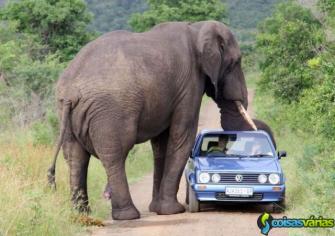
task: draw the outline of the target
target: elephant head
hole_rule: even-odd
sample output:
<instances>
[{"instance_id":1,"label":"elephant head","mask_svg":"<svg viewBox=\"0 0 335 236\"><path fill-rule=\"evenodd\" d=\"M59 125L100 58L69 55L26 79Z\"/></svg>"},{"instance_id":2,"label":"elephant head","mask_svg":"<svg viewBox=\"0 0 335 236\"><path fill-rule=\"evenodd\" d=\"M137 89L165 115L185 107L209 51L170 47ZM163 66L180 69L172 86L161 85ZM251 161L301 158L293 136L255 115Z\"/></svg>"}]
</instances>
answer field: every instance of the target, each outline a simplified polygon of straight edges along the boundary
<instances>
[{"instance_id":1,"label":"elephant head","mask_svg":"<svg viewBox=\"0 0 335 236\"><path fill-rule=\"evenodd\" d=\"M221 112L221 124L223 129L228 130L238 130L247 123L249 128L255 130L257 129L254 123L246 112L248 104L248 94L245 80L241 65L241 53L238 45L231 31L222 23L214 21L208 21L191 24L197 31L196 49L198 56L198 60L202 74L205 78L205 93L215 101L219 107Z\"/></svg>"}]
</instances>

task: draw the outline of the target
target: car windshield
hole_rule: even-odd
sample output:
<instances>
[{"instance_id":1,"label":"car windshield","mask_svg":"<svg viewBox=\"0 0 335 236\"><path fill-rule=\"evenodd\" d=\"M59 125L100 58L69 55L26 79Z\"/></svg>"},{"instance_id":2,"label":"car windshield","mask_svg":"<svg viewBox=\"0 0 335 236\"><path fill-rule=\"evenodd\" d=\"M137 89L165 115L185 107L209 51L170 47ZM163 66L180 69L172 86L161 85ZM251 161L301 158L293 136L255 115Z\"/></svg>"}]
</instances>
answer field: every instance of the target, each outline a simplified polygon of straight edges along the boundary
<instances>
[{"instance_id":1,"label":"car windshield","mask_svg":"<svg viewBox=\"0 0 335 236\"><path fill-rule=\"evenodd\" d=\"M270 144L268 139L265 135L258 133L238 133L236 134L212 134L204 136L201 146L201 156L221 156L228 157L232 156L236 157L273 157L274 155Z\"/></svg>"}]
</instances>

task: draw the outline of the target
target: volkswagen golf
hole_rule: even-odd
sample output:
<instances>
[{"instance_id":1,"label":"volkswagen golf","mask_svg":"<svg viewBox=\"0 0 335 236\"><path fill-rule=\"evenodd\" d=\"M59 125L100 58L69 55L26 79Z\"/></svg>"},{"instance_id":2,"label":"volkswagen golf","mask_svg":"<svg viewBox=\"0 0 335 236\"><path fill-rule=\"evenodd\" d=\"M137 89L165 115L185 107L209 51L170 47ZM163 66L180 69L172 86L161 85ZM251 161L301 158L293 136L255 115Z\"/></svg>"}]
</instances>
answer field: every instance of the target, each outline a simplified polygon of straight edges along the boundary
<instances>
[{"instance_id":1,"label":"volkswagen golf","mask_svg":"<svg viewBox=\"0 0 335 236\"><path fill-rule=\"evenodd\" d=\"M263 131L234 131L212 130L203 130L197 137L189 159L185 169L185 174L187 186L187 191L186 202L189 206L190 212L198 212L202 202L218 201L233 202L253 202L270 203L273 207L273 211L277 212L284 209L285 195L285 178L279 160L286 156L286 152L282 151L277 153L269 135Z\"/></svg>"}]
</instances>

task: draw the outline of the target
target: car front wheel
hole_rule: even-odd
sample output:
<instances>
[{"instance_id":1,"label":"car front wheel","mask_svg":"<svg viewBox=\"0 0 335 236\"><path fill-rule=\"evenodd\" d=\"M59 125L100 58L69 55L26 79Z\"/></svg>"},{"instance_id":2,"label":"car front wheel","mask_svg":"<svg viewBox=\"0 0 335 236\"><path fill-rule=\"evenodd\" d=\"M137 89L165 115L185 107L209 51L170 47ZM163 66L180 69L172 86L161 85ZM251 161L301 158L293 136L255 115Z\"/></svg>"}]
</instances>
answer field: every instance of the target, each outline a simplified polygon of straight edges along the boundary
<instances>
[{"instance_id":1,"label":"car front wheel","mask_svg":"<svg viewBox=\"0 0 335 236\"><path fill-rule=\"evenodd\" d=\"M188 183L188 188L187 195L189 207L189 211L193 213L195 212L199 212L200 210L200 203L196 196L196 195L191 186Z\"/></svg>"}]
</instances>

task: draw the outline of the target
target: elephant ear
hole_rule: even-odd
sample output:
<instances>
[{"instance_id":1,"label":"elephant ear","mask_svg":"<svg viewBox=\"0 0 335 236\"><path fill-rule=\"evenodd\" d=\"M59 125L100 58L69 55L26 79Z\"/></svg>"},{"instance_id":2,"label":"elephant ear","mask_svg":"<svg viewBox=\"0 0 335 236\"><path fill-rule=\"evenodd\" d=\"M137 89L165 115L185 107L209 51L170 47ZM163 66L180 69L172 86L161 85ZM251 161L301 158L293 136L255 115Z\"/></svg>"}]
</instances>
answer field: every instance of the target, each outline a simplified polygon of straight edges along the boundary
<instances>
[{"instance_id":1,"label":"elephant ear","mask_svg":"<svg viewBox=\"0 0 335 236\"><path fill-rule=\"evenodd\" d=\"M200 65L203 71L210 79L215 89L215 95L217 98L218 92L218 85L221 67L223 58L220 52L220 46L223 50L224 40L219 34L217 30L217 25L213 22L206 22L200 29L197 40L197 48L199 56Z\"/></svg>"}]
</instances>

